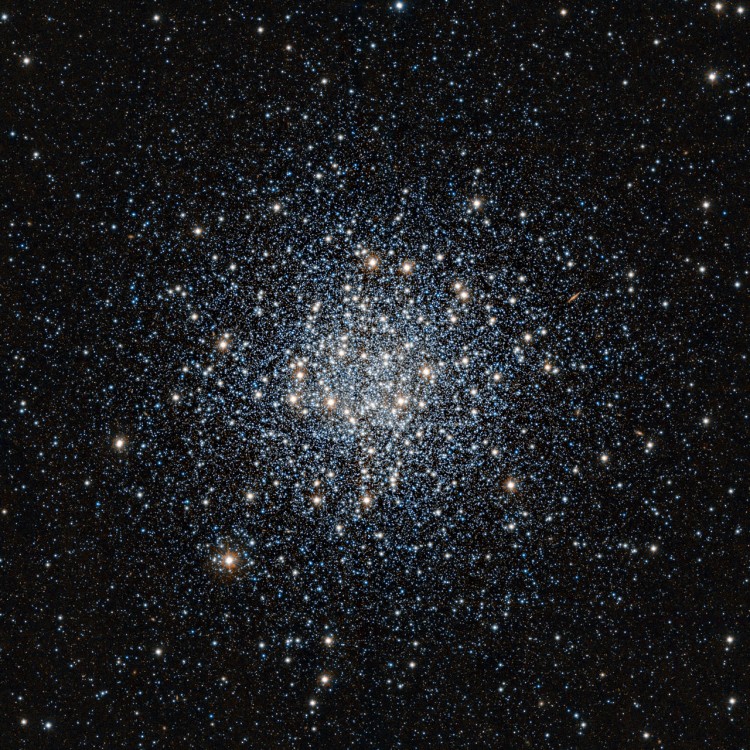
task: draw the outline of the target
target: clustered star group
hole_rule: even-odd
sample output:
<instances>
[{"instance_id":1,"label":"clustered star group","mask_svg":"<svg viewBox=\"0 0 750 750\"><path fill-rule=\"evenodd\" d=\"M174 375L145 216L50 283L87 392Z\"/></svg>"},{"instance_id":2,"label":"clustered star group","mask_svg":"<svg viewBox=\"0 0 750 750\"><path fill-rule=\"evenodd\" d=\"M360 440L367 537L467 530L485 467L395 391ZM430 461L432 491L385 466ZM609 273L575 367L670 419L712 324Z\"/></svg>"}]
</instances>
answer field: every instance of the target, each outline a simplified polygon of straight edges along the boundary
<instances>
[{"instance_id":1,"label":"clustered star group","mask_svg":"<svg viewBox=\"0 0 750 750\"><path fill-rule=\"evenodd\" d=\"M741 748L747 740L747 339L745 191L748 75L745 7L735 2L644 7L405 0L344 3L308 0L303 3L232 2L225 6L82 7L66 2L0 12L8 72L2 274L4 365L2 568L4 575L0 748L259 748Z\"/></svg>"}]
</instances>

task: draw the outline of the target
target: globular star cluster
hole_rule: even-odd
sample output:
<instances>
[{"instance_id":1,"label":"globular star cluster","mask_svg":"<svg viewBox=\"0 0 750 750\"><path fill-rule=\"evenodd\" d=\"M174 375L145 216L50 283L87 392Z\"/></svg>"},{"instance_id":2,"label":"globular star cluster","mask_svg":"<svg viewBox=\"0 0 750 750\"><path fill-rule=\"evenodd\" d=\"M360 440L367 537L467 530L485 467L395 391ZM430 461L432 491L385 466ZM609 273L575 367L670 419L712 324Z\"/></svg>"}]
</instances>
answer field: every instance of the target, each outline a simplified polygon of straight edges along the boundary
<instances>
[{"instance_id":1,"label":"globular star cluster","mask_svg":"<svg viewBox=\"0 0 750 750\"><path fill-rule=\"evenodd\" d=\"M748 650L746 264L747 32L744 7L731 3L639 7L312 1L299 4L229 3L225 6L33 7L2 13L12 116L2 132L9 189L3 202L4 480L2 503L2 748L116 748L743 748L748 739Z\"/></svg>"},{"instance_id":2,"label":"globular star cluster","mask_svg":"<svg viewBox=\"0 0 750 750\"><path fill-rule=\"evenodd\" d=\"M578 297L550 284L546 272L522 273L508 246L517 241L522 253L537 244L521 220L514 236L496 232L480 211L449 200L443 208L446 219L460 228L435 232L430 207L406 187L390 206L379 206L370 195L353 194L354 206L339 219L316 207L311 220L282 216L273 231L271 250L261 251L252 242L211 255L211 239L202 239L197 249L209 257L196 263L182 283L170 285L158 295L164 316L153 332L159 339L160 357L149 357L143 372L153 401L167 400L165 407L181 424L193 463L189 482L210 481L215 500L231 508L251 505L261 512L270 492L284 498L289 513L314 513L324 527L377 508L385 515L399 507L410 515L409 524L462 502L496 507L500 516L517 511L517 503L506 501L520 482L532 487L553 455L564 474L577 475L581 460L588 466L606 460L604 452L582 444L576 428L595 371L605 370L621 358L614 351L593 353L585 332L570 330L571 306ZM134 429L140 434L150 431L153 417L147 412ZM171 324L180 327L176 344L170 343ZM284 279L268 282L269 265ZM563 268L570 253L563 250L557 260ZM595 421L607 424L606 407ZM613 439L602 433L602 447Z\"/></svg>"}]
</instances>

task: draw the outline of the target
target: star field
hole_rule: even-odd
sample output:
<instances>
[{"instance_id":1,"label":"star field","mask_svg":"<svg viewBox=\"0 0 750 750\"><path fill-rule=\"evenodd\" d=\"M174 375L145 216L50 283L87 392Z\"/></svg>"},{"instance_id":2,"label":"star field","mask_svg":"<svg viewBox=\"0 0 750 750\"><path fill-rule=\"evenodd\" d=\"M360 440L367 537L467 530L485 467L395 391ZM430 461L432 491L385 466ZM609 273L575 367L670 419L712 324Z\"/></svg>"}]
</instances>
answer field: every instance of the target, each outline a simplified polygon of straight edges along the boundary
<instances>
[{"instance_id":1,"label":"star field","mask_svg":"<svg viewBox=\"0 0 750 750\"><path fill-rule=\"evenodd\" d=\"M747 209L748 15L741 3L578 4L387 2L55 4L0 9L7 91L2 144L3 486L1 512L0 746L11 748L745 748L749 740L748 593Z\"/></svg>"}]
</instances>

